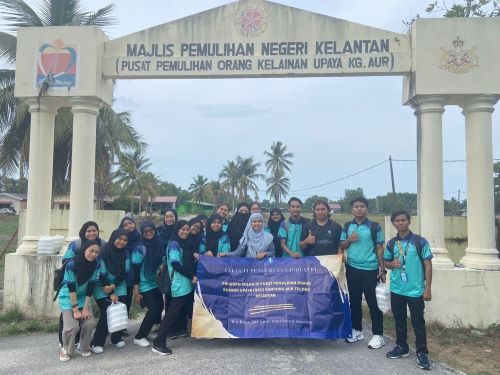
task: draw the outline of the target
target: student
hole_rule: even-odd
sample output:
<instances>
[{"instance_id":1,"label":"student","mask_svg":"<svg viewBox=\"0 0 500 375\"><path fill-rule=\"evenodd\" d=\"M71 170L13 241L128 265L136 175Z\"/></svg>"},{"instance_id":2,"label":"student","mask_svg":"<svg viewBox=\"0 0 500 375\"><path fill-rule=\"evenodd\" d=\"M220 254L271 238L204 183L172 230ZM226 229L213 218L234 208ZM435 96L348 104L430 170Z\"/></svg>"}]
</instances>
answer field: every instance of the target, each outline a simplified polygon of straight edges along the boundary
<instances>
[{"instance_id":1,"label":"student","mask_svg":"<svg viewBox=\"0 0 500 375\"><path fill-rule=\"evenodd\" d=\"M259 260L268 257L274 257L274 247L272 235L264 230L264 219L261 213L253 213L251 215L239 244L236 250L225 254L218 254L218 256L241 257L254 258Z\"/></svg>"},{"instance_id":2,"label":"student","mask_svg":"<svg viewBox=\"0 0 500 375\"><path fill-rule=\"evenodd\" d=\"M351 201L351 210L354 217L352 221L345 224L341 239L341 247L346 254L346 276L349 292L352 321L352 334L345 342L352 343L365 339L362 330L362 310L361 306L363 293L370 311L373 337L367 346L372 349L377 349L386 344L383 335L383 314L378 308L375 291L378 281L385 282L385 276L386 272L383 257L384 247L383 249L384 240L381 227L378 223L371 221L367 218L368 202L364 197L358 197Z\"/></svg>"},{"instance_id":3,"label":"student","mask_svg":"<svg viewBox=\"0 0 500 375\"><path fill-rule=\"evenodd\" d=\"M270 216L268 220L267 227L266 228L273 237L273 242L275 250L275 257L282 257L283 253L281 246L281 240L278 235L279 230L282 224L285 220L284 216L279 208L273 208L270 212Z\"/></svg>"},{"instance_id":4,"label":"student","mask_svg":"<svg viewBox=\"0 0 500 375\"><path fill-rule=\"evenodd\" d=\"M163 225L157 228L157 233L165 247L166 247L171 236L176 222L178 221L178 215L176 209L167 209L164 215L164 220Z\"/></svg>"},{"instance_id":5,"label":"student","mask_svg":"<svg viewBox=\"0 0 500 375\"><path fill-rule=\"evenodd\" d=\"M190 244L190 248L196 253L200 254L206 252L205 234L202 220L198 215L187 222L190 227L190 233L188 237L188 240Z\"/></svg>"},{"instance_id":6,"label":"student","mask_svg":"<svg viewBox=\"0 0 500 375\"><path fill-rule=\"evenodd\" d=\"M227 232L230 240L231 250L233 251L237 249L240 240L245 230L247 224L250 217L250 206L246 202L242 202L238 204L236 213L229 224Z\"/></svg>"},{"instance_id":7,"label":"student","mask_svg":"<svg viewBox=\"0 0 500 375\"><path fill-rule=\"evenodd\" d=\"M80 347L79 352L84 357L91 356L90 343L95 324L91 309L91 299L93 291L99 275L99 266L97 259L100 249L100 242L94 240L90 240L83 243L81 249L74 258L69 260L66 264L64 271L63 282L59 295L59 304L62 311L63 321L62 344L59 356L61 362L65 362L70 360L74 352L76 335L80 331Z\"/></svg>"},{"instance_id":8,"label":"student","mask_svg":"<svg viewBox=\"0 0 500 375\"><path fill-rule=\"evenodd\" d=\"M164 303L162 295L158 288L156 277L164 255L164 249L161 242L156 233L155 225L149 221L144 221L141 225L141 247L136 248L132 255L132 262L134 277L134 292L136 303L140 305L142 308L147 307L148 310L134 339L134 344L143 347L147 347L151 344L146 338L149 334L154 324L160 324Z\"/></svg>"},{"instance_id":9,"label":"student","mask_svg":"<svg viewBox=\"0 0 500 375\"><path fill-rule=\"evenodd\" d=\"M290 215L289 219L282 222L277 236L280 238L280 244L283 251L283 258L300 258L304 256L299 244L304 226L309 222L309 220L301 216L302 210L302 202L299 198L293 197L288 200L288 206Z\"/></svg>"},{"instance_id":10,"label":"student","mask_svg":"<svg viewBox=\"0 0 500 375\"><path fill-rule=\"evenodd\" d=\"M250 213L262 213L262 209L261 204L257 202L253 202L250 207Z\"/></svg>"},{"instance_id":11,"label":"student","mask_svg":"<svg viewBox=\"0 0 500 375\"><path fill-rule=\"evenodd\" d=\"M126 304L127 300L127 275L130 271L130 260L127 253L126 247L128 239L128 232L124 229L118 229L113 231L108 241L101 254L100 271L99 281L94 292L94 298L100 310L100 317L96 327L94 338L92 352L98 354L103 353L103 349L108 332L107 321L107 308L113 303L120 302ZM122 339L123 330L111 334L111 341L114 346L118 348L124 347L125 343Z\"/></svg>"},{"instance_id":12,"label":"student","mask_svg":"<svg viewBox=\"0 0 500 375\"><path fill-rule=\"evenodd\" d=\"M428 354L425 323L424 317L425 301L431 301L432 267L432 253L428 242L424 238L412 233L409 228L411 223L409 214L405 211L397 211L391 214L391 221L398 232L396 237L392 238L387 244L384 254L385 266L392 270L390 283L391 297L391 306L396 328L397 344L391 351L387 353L387 357L392 359L409 356L409 350L407 339L407 305L410 311L411 321L416 339L416 358L421 369L430 370L431 366L427 356Z\"/></svg>"},{"instance_id":13,"label":"student","mask_svg":"<svg viewBox=\"0 0 500 375\"><path fill-rule=\"evenodd\" d=\"M136 221L133 219L128 217L124 217L120 222L119 229L126 229L128 237L126 247L127 257L130 261L134 250L137 246L141 246L139 242L141 238L141 235L137 227ZM126 303L127 307L127 311L130 312L130 307L132 302L133 296L133 273L131 267L127 275L127 299ZM128 337L128 332L126 329L123 335Z\"/></svg>"},{"instance_id":14,"label":"student","mask_svg":"<svg viewBox=\"0 0 500 375\"><path fill-rule=\"evenodd\" d=\"M230 245L228 235L223 231L222 227L223 217L216 213L212 214L208 221L206 232L206 251L202 255L212 256L216 256L220 253L226 253L230 251Z\"/></svg>"},{"instance_id":15,"label":"student","mask_svg":"<svg viewBox=\"0 0 500 375\"><path fill-rule=\"evenodd\" d=\"M200 220L202 222L203 226L203 232L204 230L205 232L208 220L208 219L207 215L201 213L197 215L198 220Z\"/></svg>"},{"instance_id":16,"label":"student","mask_svg":"<svg viewBox=\"0 0 500 375\"><path fill-rule=\"evenodd\" d=\"M301 241L299 242L299 246L303 251L306 256L315 256L339 254L340 245L340 238L342 231L341 226L337 223L330 219L329 206L327 202L323 200L318 200L313 204L314 219L306 224L301 235Z\"/></svg>"},{"instance_id":17,"label":"student","mask_svg":"<svg viewBox=\"0 0 500 375\"><path fill-rule=\"evenodd\" d=\"M222 218L222 228L224 232L227 232L228 225L229 223L228 216L230 209L230 207L228 203L221 202L217 207L217 212Z\"/></svg>"},{"instance_id":18,"label":"student","mask_svg":"<svg viewBox=\"0 0 500 375\"><path fill-rule=\"evenodd\" d=\"M161 355L168 355L172 353L172 350L166 346L166 340L181 314L185 311L192 310L193 292L194 286L198 280L196 276L192 271L193 267L188 264L191 258L191 264L193 258L189 249L188 235L190 231L188 223L184 220L180 220L176 225L175 229L167 248L167 257L168 261L166 265L169 275L173 274L171 288L171 300L169 308L167 309L164 317L161 322L160 329L157 336L153 341L152 351Z\"/></svg>"}]
</instances>

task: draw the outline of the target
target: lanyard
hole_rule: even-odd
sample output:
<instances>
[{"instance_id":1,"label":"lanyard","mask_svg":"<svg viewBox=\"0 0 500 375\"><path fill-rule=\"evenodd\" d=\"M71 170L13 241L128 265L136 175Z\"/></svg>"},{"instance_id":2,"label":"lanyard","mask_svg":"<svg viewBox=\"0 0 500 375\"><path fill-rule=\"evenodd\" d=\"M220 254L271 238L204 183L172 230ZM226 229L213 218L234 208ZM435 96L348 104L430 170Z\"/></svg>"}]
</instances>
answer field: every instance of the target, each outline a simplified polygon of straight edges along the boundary
<instances>
[{"instance_id":1,"label":"lanyard","mask_svg":"<svg viewBox=\"0 0 500 375\"><path fill-rule=\"evenodd\" d=\"M405 269L405 266L407 254L408 248L410 244L410 238L408 238L407 245L403 252L403 250L401 242L401 240L398 240L397 242L400 254L403 259L402 266L403 269Z\"/></svg>"}]
</instances>

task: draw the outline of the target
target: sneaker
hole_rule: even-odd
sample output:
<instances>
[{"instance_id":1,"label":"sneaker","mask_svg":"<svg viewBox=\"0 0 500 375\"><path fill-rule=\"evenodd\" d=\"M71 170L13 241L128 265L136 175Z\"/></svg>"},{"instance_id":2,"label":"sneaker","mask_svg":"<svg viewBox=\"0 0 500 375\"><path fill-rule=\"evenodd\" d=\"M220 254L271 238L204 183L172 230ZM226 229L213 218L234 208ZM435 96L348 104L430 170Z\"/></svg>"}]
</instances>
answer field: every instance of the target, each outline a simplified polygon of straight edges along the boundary
<instances>
[{"instance_id":1,"label":"sneaker","mask_svg":"<svg viewBox=\"0 0 500 375\"><path fill-rule=\"evenodd\" d=\"M386 356L391 359L401 358L404 357L408 357L409 355L409 349L404 349L399 346L395 346L391 351L386 353Z\"/></svg>"},{"instance_id":2,"label":"sneaker","mask_svg":"<svg viewBox=\"0 0 500 375\"><path fill-rule=\"evenodd\" d=\"M160 327L160 324L154 324L151 329L151 332L158 332Z\"/></svg>"},{"instance_id":3,"label":"sneaker","mask_svg":"<svg viewBox=\"0 0 500 375\"><path fill-rule=\"evenodd\" d=\"M151 345L149 341L145 338L141 338L143 339L134 339L134 344L139 346L142 347L149 347Z\"/></svg>"},{"instance_id":4,"label":"sneaker","mask_svg":"<svg viewBox=\"0 0 500 375\"><path fill-rule=\"evenodd\" d=\"M80 350L76 351L83 357L90 357L92 353L90 350L86 351Z\"/></svg>"},{"instance_id":5,"label":"sneaker","mask_svg":"<svg viewBox=\"0 0 500 375\"><path fill-rule=\"evenodd\" d=\"M385 345L385 340L383 336L381 335L374 335L370 341L369 340L368 348L372 349L376 349L380 348Z\"/></svg>"},{"instance_id":6,"label":"sneaker","mask_svg":"<svg viewBox=\"0 0 500 375\"><path fill-rule=\"evenodd\" d=\"M104 351L102 346L93 346L92 348L92 352L96 354L102 354L103 352Z\"/></svg>"},{"instance_id":7,"label":"sneaker","mask_svg":"<svg viewBox=\"0 0 500 375\"><path fill-rule=\"evenodd\" d=\"M352 329L352 332L351 337L345 339L345 341L349 343L353 343L357 341L360 341L364 339L364 336L362 332L355 329Z\"/></svg>"},{"instance_id":8,"label":"sneaker","mask_svg":"<svg viewBox=\"0 0 500 375\"><path fill-rule=\"evenodd\" d=\"M172 354L172 350L165 345L157 345L153 344L152 348L152 352L159 354L164 356Z\"/></svg>"},{"instance_id":9,"label":"sneaker","mask_svg":"<svg viewBox=\"0 0 500 375\"><path fill-rule=\"evenodd\" d=\"M420 352L421 353L416 353L417 362L418 362L420 368L425 370L429 370L431 369L431 365L428 358L427 354Z\"/></svg>"},{"instance_id":10,"label":"sneaker","mask_svg":"<svg viewBox=\"0 0 500 375\"><path fill-rule=\"evenodd\" d=\"M113 345L117 348L120 348L125 347L125 342L122 340L118 342Z\"/></svg>"},{"instance_id":11,"label":"sneaker","mask_svg":"<svg viewBox=\"0 0 500 375\"><path fill-rule=\"evenodd\" d=\"M59 354L59 358L61 362L65 362L70 360L71 358L64 349L61 349L60 353Z\"/></svg>"}]
</instances>

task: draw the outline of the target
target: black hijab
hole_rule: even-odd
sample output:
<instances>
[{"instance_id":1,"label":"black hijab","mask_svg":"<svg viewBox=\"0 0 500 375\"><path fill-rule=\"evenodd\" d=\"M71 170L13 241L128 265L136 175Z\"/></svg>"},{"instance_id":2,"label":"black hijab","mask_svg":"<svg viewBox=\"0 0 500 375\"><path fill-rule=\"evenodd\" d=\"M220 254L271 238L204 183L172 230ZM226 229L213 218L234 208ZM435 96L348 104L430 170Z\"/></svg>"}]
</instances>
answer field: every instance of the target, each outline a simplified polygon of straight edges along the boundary
<instances>
[{"instance_id":1,"label":"black hijab","mask_svg":"<svg viewBox=\"0 0 500 375\"><path fill-rule=\"evenodd\" d=\"M188 268L194 275L196 272L196 268L193 256L193 253L198 251L198 248L194 249L193 247L195 242L193 241L194 235L193 237L190 233L187 239L181 239L178 234L181 228L186 225L191 226L189 223L195 219L191 219L188 223L186 220L179 220L174 227L173 232L171 237L171 241L176 241L182 249L182 255L183 259L182 263L183 267ZM197 220L192 222L195 223L199 221Z\"/></svg>"},{"instance_id":2,"label":"black hijab","mask_svg":"<svg viewBox=\"0 0 500 375\"><path fill-rule=\"evenodd\" d=\"M206 245L207 251L211 251L215 257L217 255L219 239L225 234L222 228L223 219L221 215L217 213L213 213L210 217L207 224L206 233ZM221 228L218 232L214 232L211 227L212 224L215 220L219 220L221 223Z\"/></svg>"},{"instance_id":3,"label":"black hijab","mask_svg":"<svg viewBox=\"0 0 500 375\"><path fill-rule=\"evenodd\" d=\"M81 241L82 247L84 242L88 241L88 240L85 236L87 230L90 226L94 226L97 230L98 234L98 237L94 240L98 242L99 246L101 246L101 241L99 237L99 227L97 223L93 221L86 221L82 226L79 232L79 237Z\"/></svg>"},{"instance_id":4,"label":"black hijab","mask_svg":"<svg viewBox=\"0 0 500 375\"><path fill-rule=\"evenodd\" d=\"M281 240L278 236L278 232L282 222L286 219L285 218L282 213L282 211L278 208L274 208L270 211L270 215L268 221L268 226L270 230L270 232L273 236L273 242L275 249L275 256L277 257L281 257L283 253L283 251L281 248ZM273 221L271 217L272 217L273 213L279 213L281 217L279 221L277 222Z\"/></svg>"},{"instance_id":5,"label":"black hijab","mask_svg":"<svg viewBox=\"0 0 500 375\"><path fill-rule=\"evenodd\" d=\"M114 243L119 237L123 235L128 236L128 232L124 229L117 229L112 232L110 237L104 248L101 258L105 265L107 270L117 278L123 278L125 273L125 265L127 257L127 248L121 249L116 248Z\"/></svg>"},{"instance_id":6,"label":"black hijab","mask_svg":"<svg viewBox=\"0 0 500 375\"><path fill-rule=\"evenodd\" d=\"M92 240L87 240L82 244L81 251L75 256L74 260L75 268L75 272L77 280L77 284L81 286L87 282L94 273L98 267L97 258L93 261L88 261L85 256L85 252L91 245L97 245L100 249L100 241Z\"/></svg>"},{"instance_id":7,"label":"black hijab","mask_svg":"<svg viewBox=\"0 0 500 375\"><path fill-rule=\"evenodd\" d=\"M158 268L161 264L165 252L162 243L158 237L154 223L150 221L143 221L141 224L141 238L140 243L146 248L146 252L143 264L144 264L144 272L146 279L151 280L155 278ZM154 232L153 239L146 239L144 236L144 230L147 228L151 228Z\"/></svg>"},{"instance_id":8,"label":"black hijab","mask_svg":"<svg viewBox=\"0 0 500 375\"><path fill-rule=\"evenodd\" d=\"M238 247L240 239L241 239L245 230L248 221L250 217L250 213L242 213L238 211L241 207L245 206L250 211L250 207L247 202L242 202L238 204L236 212L233 217L228 226L227 232L229 236L231 248L231 251L234 251Z\"/></svg>"},{"instance_id":9,"label":"black hijab","mask_svg":"<svg viewBox=\"0 0 500 375\"><path fill-rule=\"evenodd\" d=\"M187 224L188 224L190 228L196 223L200 223L201 225L201 229L199 233L197 235L189 234L188 239L189 245L193 252L199 252L199 246L201 243L203 239L204 233L202 220L197 216L188 221Z\"/></svg>"},{"instance_id":10,"label":"black hijab","mask_svg":"<svg viewBox=\"0 0 500 375\"><path fill-rule=\"evenodd\" d=\"M131 256L134 249L137 245L139 242L141 238L141 234L138 229L137 226L137 222L133 219L128 217L124 217L121 221L119 227L119 229L124 229L125 231L124 224L125 221L129 221L133 222L136 226L135 230L131 231L132 232L127 232L128 240L126 248L128 256Z\"/></svg>"},{"instance_id":11,"label":"black hijab","mask_svg":"<svg viewBox=\"0 0 500 375\"><path fill-rule=\"evenodd\" d=\"M157 229L159 237L165 246L167 245L169 240L170 240L173 233L174 227L176 224L178 220L178 215L176 210L174 209L167 209L165 213L170 212L174 214L175 219L174 223L169 225L165 223L165 218L163 219L164 221L163 225Z\"/></svg>"}]
</instances>

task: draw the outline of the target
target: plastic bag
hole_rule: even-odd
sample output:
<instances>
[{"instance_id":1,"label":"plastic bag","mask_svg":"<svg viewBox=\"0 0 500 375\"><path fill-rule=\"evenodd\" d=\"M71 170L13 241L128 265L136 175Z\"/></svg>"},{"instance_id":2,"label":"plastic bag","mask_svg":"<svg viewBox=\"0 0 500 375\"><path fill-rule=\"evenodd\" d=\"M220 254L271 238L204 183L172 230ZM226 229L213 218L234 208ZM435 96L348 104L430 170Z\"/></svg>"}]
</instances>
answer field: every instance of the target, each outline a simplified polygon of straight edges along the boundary
<instances>
[{"instance_id":1,"label":"plastic bag","mask_svg":"<svg viewBox=\"0 0 500 375\"><path fill-rule=\"evenodd\" d=\"M384 314L388 312L391 308L390 290L388 285L385 283L380 282L377 286L376 289L376 296L378 307Z\"/></svg>"},{"instance_id":2,"label":"plastic bag","mask_svg":"<svg viewBox=\"0 0 500 375\"><path fill-rule=\"evenodd\" d=\"M118 302L112 304L108 306L107 311L107 320L108 330L110 333L117 332L128 328L128 317L127 308L125 304Z\"/></svg>"}]
</instances>

